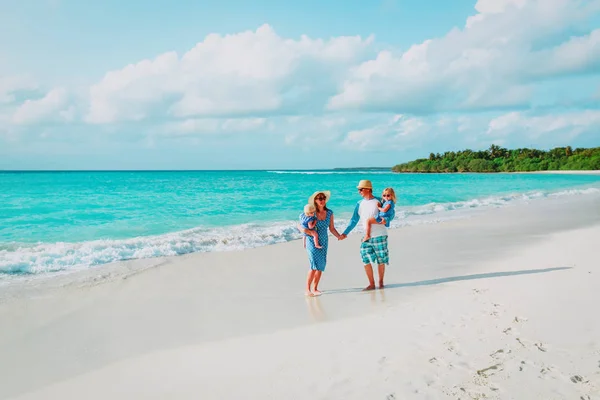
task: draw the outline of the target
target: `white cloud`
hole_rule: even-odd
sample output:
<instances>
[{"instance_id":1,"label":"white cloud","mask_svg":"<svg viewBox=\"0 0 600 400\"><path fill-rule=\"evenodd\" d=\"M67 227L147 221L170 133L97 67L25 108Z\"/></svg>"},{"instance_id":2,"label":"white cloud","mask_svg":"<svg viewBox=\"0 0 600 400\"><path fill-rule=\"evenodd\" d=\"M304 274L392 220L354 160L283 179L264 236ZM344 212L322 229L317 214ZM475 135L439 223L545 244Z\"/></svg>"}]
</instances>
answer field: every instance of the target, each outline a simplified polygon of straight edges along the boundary
<instances>
[{"instance_id":1,"label":"white cloud","mask_svg":"<svg viewBox=\"0 0 600 400\"><path fill-rule=\"evenodd\" d=\"M269 129L266 118L231 118L227 119L209 118L198 118L196 119L189 119L168 123L165 127L164 132L170 134L182 135L186 134L201 133L213 134L220 133L249 133Z\"/></svg>"},{"instance_id":2,"label":"white cloud","mask_svg":"<svg viewBox=\"0 0 600 400\"><path fill-rule=\"evenodd\" d=\"M0 78L0 105L12 103L16 101L15 93L19 91L26 90L33 90L37 88L37 86L33 80L25 76L5 76Z\"/></svg>"},{"instance_id":3,"label":"white cloud","mask_svg":"<svg viewBox=\"0 0 600 400\"><path fill-rule=\"evenodd\" d=\"M363 39L359 37L339 37L328 40L314 39L303 36L297 40L281 38L269 25L263 25L256 30L222 36L212 33L181 57L172 52L163 54L152 60L146 60L106 74L102 81L92 86L90 90L90 108L85 120L91 123L107 123L123 120L144 119L159 108L176 117L211 116L222 116L258 113L274 113L286 107L295 105L299 98L308 97L319 100L319 92L331 87L320 95L322 104L336 87L332 84L348 66L361 60L372 42L372 38Z\"/></svg>"},{"instance_id":4,"label":"white cloud","mask_svg":"<svg viewBox=\"0 0 600 400\"><path fill-rule=\"evenodd\" d=\"M43 98L36 100L27 100L17 108L13 115L12 120L13 124L28 124L50 119L68 121L72 120L74 116L74 108L67 105L68 97L66 90L63 88L57 88L48 92Z\"/></svg>"},{"instance_id":5,"label":"white cloud","mask_svg":"<svg viewBox=\"0 0 600 400\"><path fill-rule=\"evenodd\" d=\"M583 110L557 114L534 116L530 116L520 112L513 112L502 115L491 120L488 125L487 136L505 137L511 135L522 135L526 136L530 139L538 139L543 136L549 134L557 134L564 135L565 140L572 139L583 133L592 130L596 131L600 140L600 110Z\"/></svg>"},{"instance_id":6,"label":"white cloud","mask_svg":"<svg viewBox=\"0 0 600 400\"><path fill-rule=\"evenodd\" d=\"M600 29L596 29L589 34L579 37L574 37L558 46L554 48L536 53L532 58L529 72L532 77L540 77L572 74L591 70L600 71Z\"/></svg>"},{"instance_id":7,"label":"white cloud","mask_svg":"<svg viewBox=\"0 0 600 400\"><path fill-rule=\"evenodd\" d=\"M532 96L532 86L537 80L554 76L596 70L600 64L599 32L595 31L589 35L571 39L555 47L536 49L580 22L598 9L600 1L584 2L568 0L480 0L475 7L480 13L468 20L464 30L454 29L442 38L429 40L413 46L398 56L388 51L381 51L374 60L367 61L354 68L349 79L344 82L340 93L332 97L328 104L328 109L360 109L364 110L424 114L439 112L511 108L515 109L528 107Z\"/></svg>"},{"instance_id":8,"label":"white cloud","mask_svg":"<svg viewBox=\"0 0 600 400\"><path fill-rule=\"evenodd\" d=\"M348 132L342 144L346 147L355 150L369 151L378 149L383 150L397 149L407 145L419 136L425 135L431 131L432 127L421 118L409 117L401 115L395 115L389 118L385 122L361 129L352 130Z\"/></svg>"},{"instance_id":9,"label":"white cloud","mask_svg":"<svg viewBox=\"0 0 600 400\"><path fill-rule=\"evenodd\" d=\"M478 0L474 8L481 14L493 14L505 12L507 8L512 7L522 8L525 4L527 0Z\"/></svg>"},{"instance_id":10,"label":"white cloud","mask_svg":"<svg viewBox=\"0 0 600 400\"><path fill-rule=\"evenodd\" d=\"M322 116L311 116L309 115L280 118L274 120L272 131L284 135L284 141L286 145L300 147L309 150L315 147L330 146L332 150L337 149L339 144L349 127L362 123L363 116L355 115L347 115L331 114Z\"/></svg>"},{"instance_id":11,"label":"white cloud","mask_svg":"<svg viewBox=\"0 0 600 400\"><path fill-rule=\"evenodd\" d=\"M366 152L379 151L404 151L411 148L420 148L427 152L469 148L485 148L494 143L511 147L536 146L540 148L571 145L576 141L593 142L600 140L600 110L581 110L555 114L535 115L525 112L511 112L492 116L480 114L413 117L402 115L389 115L379 122L365 127L349 129L342 143L346 149Z\"/></svg>"}]
</instances>

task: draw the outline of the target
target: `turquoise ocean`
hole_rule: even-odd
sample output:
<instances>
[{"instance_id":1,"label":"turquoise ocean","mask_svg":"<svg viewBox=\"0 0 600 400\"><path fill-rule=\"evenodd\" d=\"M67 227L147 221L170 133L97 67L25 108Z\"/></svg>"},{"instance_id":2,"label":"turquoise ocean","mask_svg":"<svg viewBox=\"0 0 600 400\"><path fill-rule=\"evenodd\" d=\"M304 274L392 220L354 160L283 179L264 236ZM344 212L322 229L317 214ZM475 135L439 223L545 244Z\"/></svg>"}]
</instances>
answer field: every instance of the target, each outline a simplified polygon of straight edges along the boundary
<instances>
[{"instance_id":1,"label":"turquoise ocean","mask_svg":"<svg viewBox=\"0 0 600 400\"><path fill-rule=\"evenodd\" d=\"M195 252L228 251L274 244L300 238L294 226L309 196L316 190L330 190L333 196L327 206L333 210L338 230L343 230L359 197L355 187L360 179L372 179L377 194L385 187L393 187L398 194L397 216L391 225L396 228L412 224L435 223L458 215L462 210L485 209L538 198L581 195L600 192L600 176L585 175L531 174L397 174L385 171L357 170L283 171L149 171L127 172L0 172L0 281L7 282L17 276L29 276L97 267L115 261L177 255Z\"/></svg>"}]
</instances>

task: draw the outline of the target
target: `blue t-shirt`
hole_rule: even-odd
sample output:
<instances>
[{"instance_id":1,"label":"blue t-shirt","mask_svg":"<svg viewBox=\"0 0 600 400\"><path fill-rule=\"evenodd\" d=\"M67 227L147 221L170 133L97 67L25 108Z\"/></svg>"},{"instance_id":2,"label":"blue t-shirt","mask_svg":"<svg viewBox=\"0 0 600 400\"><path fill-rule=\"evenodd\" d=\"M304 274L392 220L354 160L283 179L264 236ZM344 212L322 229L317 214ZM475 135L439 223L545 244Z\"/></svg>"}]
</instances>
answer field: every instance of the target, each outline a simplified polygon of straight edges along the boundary
<instances>
[{"instance_id":1,"label":"blue t-shirt","mask_svg":"<svg viewBox=\"0 0 600 400\"><path fill-rule=\"evenodd\" d=\"M316 216L308 216L303 213L301 213L299 217L300 221L300 224L306 229L311 229L308 224L313 221L315 221L317 220ZM315 228L313 227L312 229L314 230Z\"/></svg>"},{"instance_id":2,"label":"blue t-shirt","mask_svg":"<svg viewBox=\"0 0 600 400\"><path fill-rule=\"evenodd\" d=\"M385 212L380 211L376 220L379 222L383 219L387 220L385 224L387 228L388 227L390 226L390 222L395 216L395 205L393 201L389 200L388 200L383 203L382 208L383 208L389 204L390 208Z\"/></svg>"}]
</instances>

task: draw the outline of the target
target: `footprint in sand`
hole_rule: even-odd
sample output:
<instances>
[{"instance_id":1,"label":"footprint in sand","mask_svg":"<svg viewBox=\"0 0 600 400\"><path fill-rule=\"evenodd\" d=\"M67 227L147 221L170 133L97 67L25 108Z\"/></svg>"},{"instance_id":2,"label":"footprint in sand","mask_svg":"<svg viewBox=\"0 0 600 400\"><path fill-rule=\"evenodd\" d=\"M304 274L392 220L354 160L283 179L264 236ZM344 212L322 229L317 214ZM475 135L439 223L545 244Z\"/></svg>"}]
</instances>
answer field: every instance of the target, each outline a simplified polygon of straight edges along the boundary
<instances>
[{"instance_id":1,"label":"footprint in sand","mask_svg":"<svg viewBox=\"0 0 600 400\"><path fill-rule=\"evenodd\" d=\"M500 349L490 354L491 357L496 359L502 357L503 357L508 354L511 353L511 350L505 351L504 349Z\"/></svg>"},{"instance_id":2,"label":"footprint in sand","mask_svg":"<svg viewBox=\"0 0 600 400\"><path fill-rule=\"evenodd\" d=\"M536 343L534 344L538 349L539 350L543 352L547 352L547 350L545 346L541 343Z\"/></svg>"},{"instance_id":3,"label":"footprint in sand","mask_svg":"<svg viewBox=\"0 0 600 400\"><path fill-rule=\"evenodd\" d=\"M514 322L519 323L528 321L528 319L524 317L516 316L515 315Z\"/></svg>"},{"instance_id":4,"label":"footprint in sand","mask_svg":"<svg viewBox=\"0 0 600 400\"><path fill-rule=\"evenodd\" d=\"M486 368L479 370L477 370L477 374L480 376L487 377L494 375L494 374L503 370L503 366L500 362L499 364L495 364Z\"/></svg>"},{"instance_id":5,"label":"footprint in sand","mask_svg":"<svg viewBox=\"0 0 600 400\"><path fill-rule=\"evenodd\" d=\"M454 353L458 354L458 345L452 341L447 341L444 343L447 347L447 350Z\"/></svg>"},{"instance_id":6,"label":"footprint in sand","mask_svg":"<svg viewBox=\"0 0 600 400\"><path fill-rule=\"evenodd\" d=\"M575 375L570 378L570 380L574 383L579 383L583 381L583 379L582 377L578 375Z\"/></svg>"},{"instance_id":7,"label":"footprint in sand","mask_svg":"<svg viewBox=\"0 0 600 400\"><path fill-rule=\"evenodd\" d=\"M496 303L492 303L494 308L495 309L490 312L490 315L495 316L501 315L503 311L499 308L502 307L502 304Z\"/></svg>"}]
</instances>

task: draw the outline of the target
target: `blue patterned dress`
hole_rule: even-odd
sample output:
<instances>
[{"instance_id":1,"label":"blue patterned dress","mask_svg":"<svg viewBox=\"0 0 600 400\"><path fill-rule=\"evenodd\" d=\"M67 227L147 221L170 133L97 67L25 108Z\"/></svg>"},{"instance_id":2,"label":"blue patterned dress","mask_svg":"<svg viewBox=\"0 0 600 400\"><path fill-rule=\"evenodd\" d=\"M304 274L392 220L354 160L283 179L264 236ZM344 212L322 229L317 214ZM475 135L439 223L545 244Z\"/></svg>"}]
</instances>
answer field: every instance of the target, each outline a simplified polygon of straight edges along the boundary
<instances>
[{"instance_id":1,"label":"blue patterned dress","mask_svg":"<svg viewBox=\"0 0 600 400\"><path fill-rule=\"evenodd\" d=\"M312 270L324 271L326 266L327 261L328 239L328 234L331 215L333 215L333 211L327 210L325 219L323 220L318 219L315 228L317 232L319 244L323 247L321 249L315 248L314 239L311 235L306 238L306 248L310 264Z\"/></svg>"}]
</instances>

